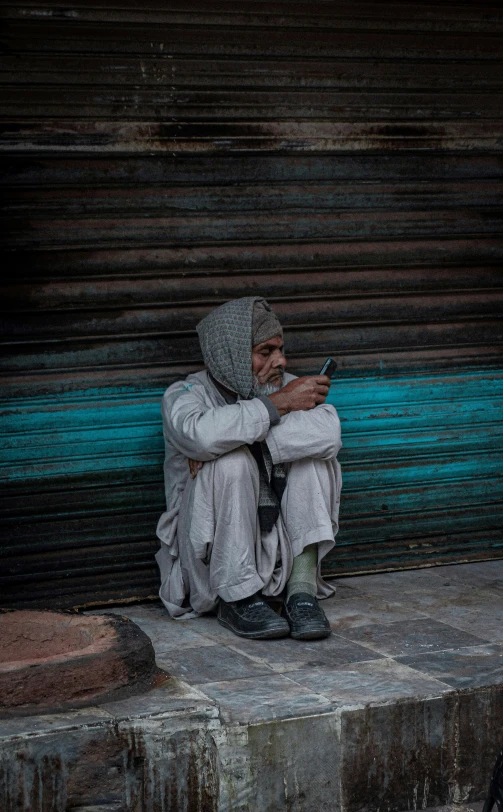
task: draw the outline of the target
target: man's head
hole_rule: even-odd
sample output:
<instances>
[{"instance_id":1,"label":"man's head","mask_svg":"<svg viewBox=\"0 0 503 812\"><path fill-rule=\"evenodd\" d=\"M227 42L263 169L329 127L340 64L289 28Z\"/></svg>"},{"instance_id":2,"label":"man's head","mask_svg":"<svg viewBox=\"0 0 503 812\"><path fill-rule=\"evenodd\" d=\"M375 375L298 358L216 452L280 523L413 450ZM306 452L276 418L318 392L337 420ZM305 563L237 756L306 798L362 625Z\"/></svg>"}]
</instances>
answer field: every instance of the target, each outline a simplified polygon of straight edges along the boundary
<instances>
[{"instance_id":1,"label":"man's head","mask_svg":"<svg viewBox=\"0 0 503 812\"><path fill-rule=\"evenodd\" d=\"M283 331L277 318L264 300L259 300L254 303L253 309L252 332L252 366L255 394L269 395L281 388L283 384L283 375L286 365L286 361L283 351Z\"/></svg>"},{"instance_id":2,"label":"man's head","mask_svg":"<svg viewBox=\"0 0 503 812\"><path fill-rule=\"evenodd\" d=\"M259 297L245 297L229 301L212 311L197 325L197 329L205 363L213 377L228 389L246 398L259 394L267 394L281 388L283 372L286 362L282 351L283 345L282 329L278 320L265 300Z\"/></svg>"}]
</instances>

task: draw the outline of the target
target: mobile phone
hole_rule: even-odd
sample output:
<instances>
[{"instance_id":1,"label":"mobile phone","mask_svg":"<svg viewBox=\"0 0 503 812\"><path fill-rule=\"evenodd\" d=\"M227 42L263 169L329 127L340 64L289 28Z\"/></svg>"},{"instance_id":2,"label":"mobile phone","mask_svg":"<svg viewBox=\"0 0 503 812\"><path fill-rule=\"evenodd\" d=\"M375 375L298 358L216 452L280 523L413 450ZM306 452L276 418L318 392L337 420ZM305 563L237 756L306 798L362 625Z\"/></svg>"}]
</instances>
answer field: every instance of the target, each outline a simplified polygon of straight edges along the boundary
<instances>
[{"instance_id":1,"label":"mobile phone","mask_svg":"<svg viewBox=\"0 0 503 812\"><path fill-rule=\"evenodd\" d=\"M331 358L328 358L325 362L319 374L322 375L326 375L331 378L334 374L337 368L337 362Z\"/></svg>"}]
</instances>

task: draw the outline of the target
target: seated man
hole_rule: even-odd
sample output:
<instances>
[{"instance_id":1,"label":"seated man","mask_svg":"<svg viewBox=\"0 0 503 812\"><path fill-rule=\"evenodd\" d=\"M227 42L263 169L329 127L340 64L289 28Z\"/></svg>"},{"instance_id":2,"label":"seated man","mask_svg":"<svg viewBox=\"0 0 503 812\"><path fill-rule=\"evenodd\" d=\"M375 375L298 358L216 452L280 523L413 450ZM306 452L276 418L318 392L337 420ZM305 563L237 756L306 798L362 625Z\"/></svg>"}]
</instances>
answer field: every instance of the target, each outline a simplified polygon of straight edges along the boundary
<instances>
[{"instance_id":1,"label":"seated man","mask_svg":"<svg viewBox=\"0 0 503 812\"><path fill-rule=\"evenodd\" d=\"M336 456L341 446L339 420L335 408L325 402L331 380L325 375L297 377L284 372L282 327L264 298L247 297L227 302L210 313L197 327L206 368L167 388L162 405L166 455L164 466L167 507L156 529L162 545L156 557L161 573L160 597L171 616L188 618L218 608L218 621L238 635L258 639L292 636L297 639L314 639L329 636L331 627L316 599L330 596L334 590L320 577L320 562L333 546L338 523L341 476ZM261 596L278 596L285 593L284 617L277 614Z\"/></svg>"}]
</instances>

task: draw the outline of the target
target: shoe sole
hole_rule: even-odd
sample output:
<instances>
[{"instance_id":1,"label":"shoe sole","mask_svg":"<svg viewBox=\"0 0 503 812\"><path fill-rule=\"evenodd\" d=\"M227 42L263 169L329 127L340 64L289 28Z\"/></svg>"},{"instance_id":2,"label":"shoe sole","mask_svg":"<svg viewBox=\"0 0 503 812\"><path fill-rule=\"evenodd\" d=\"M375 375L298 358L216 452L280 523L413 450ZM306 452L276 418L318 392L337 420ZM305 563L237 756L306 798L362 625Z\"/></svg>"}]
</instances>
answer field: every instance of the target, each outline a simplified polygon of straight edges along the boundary
<instances>
[{"instance_id":1,"label":"shoe sole","mask_svg":"<svg viewBox=\"0 0 503 812\"><path fill-rule=\"evenodd\" d=\"M253 631L245 632L237 629L229 622L219 617L217 617L219 624L227 628L238 636L250 639L278 639L286 637L290 635L290 630L288 627L287 629L279 627L275 629L271 629L264 631Z\"/></svg>"}]
</instances>

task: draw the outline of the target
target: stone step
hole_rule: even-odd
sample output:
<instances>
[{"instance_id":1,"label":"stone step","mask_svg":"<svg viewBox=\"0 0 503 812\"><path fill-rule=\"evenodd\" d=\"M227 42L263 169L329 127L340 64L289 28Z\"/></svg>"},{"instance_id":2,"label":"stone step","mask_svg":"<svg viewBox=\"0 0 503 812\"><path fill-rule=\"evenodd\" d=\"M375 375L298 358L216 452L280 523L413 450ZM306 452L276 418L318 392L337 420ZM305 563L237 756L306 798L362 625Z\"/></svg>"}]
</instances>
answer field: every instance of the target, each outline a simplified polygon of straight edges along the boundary
<instances>
[{"instance_id":1,"label":"stone step","mask_svg":"<svg viewBox=\"0 0 503 812\"><path fill-rule=\"evenodd\" d=\"M503 742L503 684L502 561L463 567L343 579L335 599L324 604L334 632L326 640L303 643L294 640L248 641L236 637L210 616L173 622L158 603L115 608L112 613L128 615L152 639L158 666L170 674L158 688L139 696L64 713L0 721L0 809L4 812L61 812L105 809L109 812L325 812L408 812L415 809L443 812L481 812L494 762Z\"/></svg>"}]
</instances>

